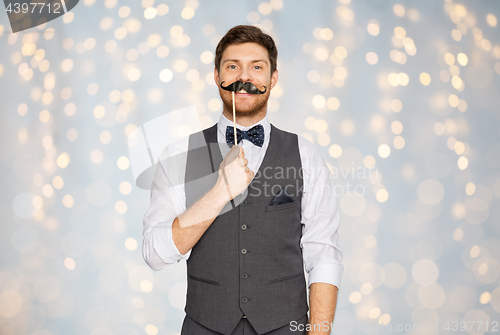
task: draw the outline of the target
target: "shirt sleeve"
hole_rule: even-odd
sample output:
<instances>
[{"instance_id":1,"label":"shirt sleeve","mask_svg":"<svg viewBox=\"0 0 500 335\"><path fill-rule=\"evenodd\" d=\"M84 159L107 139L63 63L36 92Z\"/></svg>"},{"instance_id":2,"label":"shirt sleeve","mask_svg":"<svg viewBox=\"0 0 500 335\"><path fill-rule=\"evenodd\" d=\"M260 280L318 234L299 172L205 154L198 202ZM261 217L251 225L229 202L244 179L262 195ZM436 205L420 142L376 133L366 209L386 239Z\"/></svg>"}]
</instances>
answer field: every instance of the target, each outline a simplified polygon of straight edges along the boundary
<instances>
[{"instance_id":1,"label":"shirt sleeve","mask_svg":"<svg viewBox=\"0 0 500 335\"><path fill-rule=\"evenodd\" d=\"M157 271L169 264L171 264L190 257L191 249L184 255L179 252L173 240L172 233L172 224L175 219L186 210L185 203L185 192L183 180L185 173L188 143L187 139L183 139L168 146L159 157L151 189L150 201L150 205L143 219L143 238L142 249L143 257L146 262L153 270Z\"/></svg>"},{"instance_id":2,"label":"shirt sleeve","mask_svg":"<svg viewBox=\"0 0 500 335\"><path fill-rule=\"evenodd\" d=\"M299 147L303 172L303 179L304 183L301 208L303 229L301 241L301 245L306 272L309 274L309 286L316 282L328 283L340 288L341 281L344 268L342 264L343 256L338 244L339 215L337 207L337 201L334 191L333 177L328 167L316 147L306 138L299 136Z\"/></svg>"}]
</instances>

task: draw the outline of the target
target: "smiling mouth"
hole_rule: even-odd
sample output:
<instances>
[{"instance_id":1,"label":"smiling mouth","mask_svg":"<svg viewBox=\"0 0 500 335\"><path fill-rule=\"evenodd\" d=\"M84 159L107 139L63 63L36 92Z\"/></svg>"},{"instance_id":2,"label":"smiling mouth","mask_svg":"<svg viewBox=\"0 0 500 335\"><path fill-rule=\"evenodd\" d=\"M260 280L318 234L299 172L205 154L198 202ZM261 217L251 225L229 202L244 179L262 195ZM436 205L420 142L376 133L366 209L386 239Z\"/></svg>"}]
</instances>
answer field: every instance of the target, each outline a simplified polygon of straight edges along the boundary
<instances>
[{"instance_id":1,"label":"smiling mouth","mask_svg":"<svg viewBox=\"0 0 500 335\"><path fill-rule=\"evenodd\" d=\"M250 94L248 93L243 89L242 89L239 91L235 93L242 94Z\"/></svg>"}]
</instances>

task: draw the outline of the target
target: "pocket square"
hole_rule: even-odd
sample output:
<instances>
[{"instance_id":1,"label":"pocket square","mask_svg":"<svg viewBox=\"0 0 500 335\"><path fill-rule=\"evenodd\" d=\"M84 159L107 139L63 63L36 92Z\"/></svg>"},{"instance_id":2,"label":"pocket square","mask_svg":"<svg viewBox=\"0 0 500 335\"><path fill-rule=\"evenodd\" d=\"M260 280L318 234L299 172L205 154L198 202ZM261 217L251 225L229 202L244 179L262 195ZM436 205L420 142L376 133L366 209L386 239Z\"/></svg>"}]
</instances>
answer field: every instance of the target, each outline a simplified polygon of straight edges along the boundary
<instances>
[{"instance_id":1,"label":"pocket square","mask_svg":"<svg viewBox=\"0 0 500 335\"><path fill-rule=\"evenodd\" d=\"M270 202L269 205L270 206L280 205L292 202L294 201L293 198L292 198L286 194L285 187L283 187L278 194L276 194Z\"/></svg>"}]
</instances>

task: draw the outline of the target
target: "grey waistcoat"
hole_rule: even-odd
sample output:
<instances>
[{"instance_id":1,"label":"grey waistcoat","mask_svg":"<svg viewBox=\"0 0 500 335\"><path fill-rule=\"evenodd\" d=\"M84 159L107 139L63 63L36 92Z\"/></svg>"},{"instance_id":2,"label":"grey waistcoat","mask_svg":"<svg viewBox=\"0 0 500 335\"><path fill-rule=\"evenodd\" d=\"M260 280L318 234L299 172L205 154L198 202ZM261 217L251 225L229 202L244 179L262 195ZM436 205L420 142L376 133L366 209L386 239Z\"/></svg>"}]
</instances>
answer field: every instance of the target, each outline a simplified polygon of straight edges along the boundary
<instances>
[{"instance_id":1,"label":"grey waistcoat","mask_svg":"<svg viewBox=\"0 0 500 335\"><path fill-rule=\"evenodd\" d=\"M193 248L187 263L188 283L185 313L194 320L212 330L229 335L244 314L259 335L284 326L306 314L308 309L300 239L302 235L301 216L301 201L303 181L297 135L283 131L271 125L270 143L260 168L248 188L248 196L243 200L241 195L225 206L238 205L218 216ZM186 209L193 204L215 184L219 166L223 159L217 141L217 124L207 129L190 136L185 179ZM287 195L293 198L293 202L269 207L269 202L282 187L286 187ZM202 182L201 178L213 174Z\"/></svg>"}]
</instances>

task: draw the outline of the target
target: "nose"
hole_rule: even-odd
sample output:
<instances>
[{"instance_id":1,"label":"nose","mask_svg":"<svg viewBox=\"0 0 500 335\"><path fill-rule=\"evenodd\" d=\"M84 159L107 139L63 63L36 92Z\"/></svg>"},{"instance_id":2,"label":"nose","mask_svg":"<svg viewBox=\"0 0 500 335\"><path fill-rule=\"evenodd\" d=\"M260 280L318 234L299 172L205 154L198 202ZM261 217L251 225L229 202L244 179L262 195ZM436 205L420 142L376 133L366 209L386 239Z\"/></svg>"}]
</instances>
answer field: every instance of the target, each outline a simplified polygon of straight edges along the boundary
<instances>
[{"instance_id":1,"label":"nose","mask_svg":"<svg viewBox=\"0 0 500 335\"><path fill-rule=\"evenodd\" d=\"M243 82L251 82L253 79L251 75L249 70L245 67L243 67L240 72L238 76L237 80L239 80Z\"/></svg>"}]
</instances>

